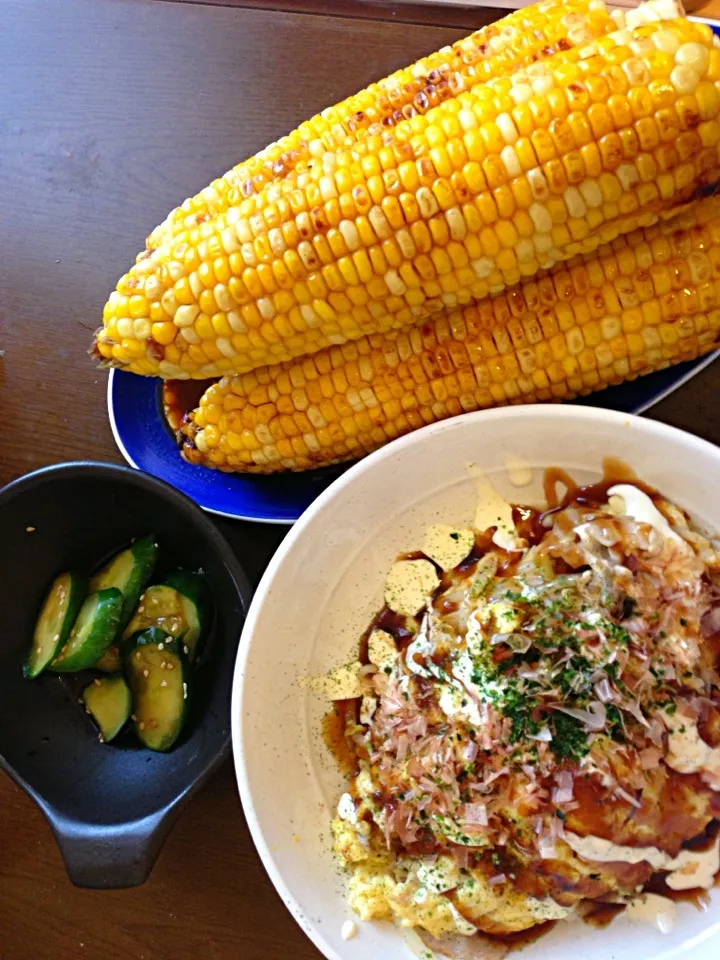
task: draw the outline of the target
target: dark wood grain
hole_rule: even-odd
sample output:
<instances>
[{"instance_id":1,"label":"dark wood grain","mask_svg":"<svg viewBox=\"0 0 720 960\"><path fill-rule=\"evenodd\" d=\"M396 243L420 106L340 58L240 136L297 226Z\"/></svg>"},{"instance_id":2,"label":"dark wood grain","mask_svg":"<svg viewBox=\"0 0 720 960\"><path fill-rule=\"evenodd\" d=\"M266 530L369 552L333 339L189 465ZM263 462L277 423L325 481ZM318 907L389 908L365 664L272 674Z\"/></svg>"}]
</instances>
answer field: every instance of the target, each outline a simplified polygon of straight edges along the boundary
<instances>
[{"instance_id":1,"label":"dark wood grain","mask_svg":"<svg viewBox=\"0 0 720 960\"><path fill-rule=\"evenodd\" d=\"M105 404L106 377L84 355L108 292L142 244L145 234L183 197L327 104L460 35L459 30L179 3L135 0L0 0L0 350L0 483L47 463L80 458L121 461L108 428ZM100 893L74 889L66 879L58 851L41 813L7 778L0 778L0 960L237 960L308 960L319 956L277 898L250 841L236 794L232 769L228 766L192 803L174 830L147 885L139 890ZM710 370L656 409L652 414L720 442L719 369ZM285 530L223 521L221 526L256 581Z\"/></svg>"}]
</instances>

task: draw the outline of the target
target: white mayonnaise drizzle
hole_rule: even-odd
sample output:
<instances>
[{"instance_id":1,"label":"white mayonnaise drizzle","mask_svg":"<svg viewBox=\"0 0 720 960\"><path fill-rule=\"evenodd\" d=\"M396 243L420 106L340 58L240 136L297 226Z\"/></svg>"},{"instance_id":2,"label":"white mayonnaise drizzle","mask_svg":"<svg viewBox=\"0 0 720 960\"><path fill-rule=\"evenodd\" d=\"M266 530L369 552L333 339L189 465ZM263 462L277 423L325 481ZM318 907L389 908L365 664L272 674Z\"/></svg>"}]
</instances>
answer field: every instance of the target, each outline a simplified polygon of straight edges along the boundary
<instances>
[{"instance_id":1,"label":"white mayonnaise drizzle","mask_svg":"<svg viewBox=\"0 0 720 960\"><path fill-rule=\"evenodd\" d=\"M474 465L470 465L469 472L475 481L478 500L474 522L475 530L483 531L495 525L496 529L492 539L494 543L503 549L511 550L515 549L516 531L512 515L512 506L497 492L492 484L482 471Z\"/></svg>"},{"instance_id":2,"label":"white mayonnaise drizzle","mask_svg":"<svg viewBox=\"0 0 720 960\"><path fill-rule=\"evenodd\" d=\"M357 924L352 920L346 920L341 927L341 936L344 941L348 941L354 938L358 932Z\"/></svg>"},{"instance_id":3,"label":"white mayonnaise drizzle","mask_svg":"<svg viewBox=\"0 0 720 960\"><path fill-rule=\"evenodd\" d=\"M352 797L349 793L343 793L338 803L337 812L340 819L353 824L357 824L357 816L355 803Z\"/></svg>"},{"instance_id":4,"label":"white mayonnaise drizzle","mask_svg":"<svg viewBox=\"0 0 720 960\"><path fill-rule=\"evenodd\" d=\"M509 454L506 458L506 468L510 482L513 486L520 487L524 487L532 484L533 474L530 464L525 459L513 454Z\"/></svg>"},{"instance_id":5,"label":"white mayonnaise drizzle","mask_svg":"<svg viewBox=\"0 0 720 960\"><path fill-rule=\"evenodd\" d=\"M674 858L655 847L632 847L615 844L602 838L591 836L581 837L572 833L565 833L564 841L583 859L595 862L623 862L633 864L645 862L651 865L654 870L670 871L665 883L672 889L678 890L700 888L709 889L713 884L715 876L720 869L720 836L708 850L682 850L678 856Z\"/></svg>"},{"instance_id":6,"label":"white mayonnaise drizzle","mask_svg":"<svg viewBox=\"0 0 720 960\"><path fill-rule=\"evenodd\" d=\"M639 523L645 523L653 527L661 534L667 538L682 542L682 538L673 530L666 519L655 506L650 497L638 488L629 484L617 484L608 490L608 497L620 497L624 503L624 513Z\"/></svg>"},{"instance_id":7,"label":"white mayonnaise drizzle","mask_svg":"<svg viewBox=\"0 0 720 960\"><path fill-rule=\"evenodd\" d=\"M529 895L526 899L526 905L530 913L539 921L560 920L565 919L574 912L575 907L567 907L559 904L551 898L538 899Z\"/></svg>"},{"instance_id":8,"label":"white mayonnaise drizzle","mask_svg":"<svg viewBox=\"0 0 720 960\"><path fill-rule=\"evenodd\" d=\"M629 920L633 922L649 923L655 926L661 933L666 934L671 932L675 925L677 912L675 903L669 899L653 893L644 893L628 903L626 914Z\"/></svg>"},{"instance_id":9,"label":"white mayonnaise drizzle","mask_svg":"<svg viewBox=\"0 0 720 960\"><path fill-rule=\"evenodd\" d=\"M661 717L668 730L668 752L664 760L668 766L680 773L687 774L696 773L707 774L707 784L715 791L720 790L720 779L717 774L720 769L720 747L712 748L701 738L695 721L678 712L672 715L663 710Z\"/></svg>"}]
</instances>

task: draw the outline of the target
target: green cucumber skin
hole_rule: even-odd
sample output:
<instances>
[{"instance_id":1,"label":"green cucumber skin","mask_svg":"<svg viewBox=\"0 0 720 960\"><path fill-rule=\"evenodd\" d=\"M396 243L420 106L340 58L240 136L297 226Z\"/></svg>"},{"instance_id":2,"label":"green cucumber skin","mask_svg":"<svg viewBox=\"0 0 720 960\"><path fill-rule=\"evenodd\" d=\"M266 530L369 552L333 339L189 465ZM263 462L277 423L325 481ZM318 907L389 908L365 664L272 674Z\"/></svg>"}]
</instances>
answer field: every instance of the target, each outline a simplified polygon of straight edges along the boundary
<instances>
[{"instance_id":1,"label":"green cucumber skin","mask_svg":"<svg viewBox=\"0 0 720 960\"><path fill-rule=\"evenodd\" d=\"M133 646L139 646L163 643L164 647L168 650L175 656L182 657L182 644L180 638L175 638L159 627L155 626L150 626L144 630L136 633L133 637Z\"/></svg>"},{"instance_id":2,"label":"green cucumber skin","mask_svg":"<svg viewBox=\"0 0 720 960\"><path fill-rule=\"evenodd\" d=\"M100 732L100 738L102 742L109 743L120 733L130 716L132 707L132 700L131 693L122 675L118 673L93 681L83 692L82 697L86 710L92 717ZM103 698L106 704L112 699L111 707L115 715L110 726L99 717L103 703L97 704L97 698Z\"/></svg>"},{"instance_id":3,"label":"green cucumber skin","mask_svg":"<svg viewBox=\"0 0 720 960\"><path fill-rule=\"evenodd\" d=\"M118 631L120 635L132 618L143 590L149 581L157 563L159 552L159 548L154 534L139 539L117 554L92 578L91 586L99 584L116 587L121 590L123 597L123 604L121 616L118 627ZM131 553L133 562L130 577L123 583L106 583L107 573L124 553Z\"/></svg>"},{"instance_id":4,"label":"green cucumber skin","mask_svg":"<svg viewBox=\"0 0 720 960\"><path fill-rule=\"evenodd\" d=\"M212 600L207 582L202 574L181 570L176 570L167 575L163 580L163 584L172 587L180 593L192 600L198 607L203 606L207 609L212 607Z\"/></svg>"},{"instance_id":5,"label":"green cucumber skin","mask_svg":"<svg viewBox=\"0 0 720 960\"><path fill-rule=\"evenodd\" d=\"M212 595L208 583L201 574L179 570L169 574L162 583L173 588L182 596L192 603L196 611L199 628L198 636L193 643L185 643L188 647L188 655L191 660L197 660L208 637L213 618L214 608Z\"/></svg>"},{"instance_id":6,"label":"green cucumber skin","mask_svg":"<svg viewBox=\"0 0 720 960\"><path fill-rule=\"evenodd\" d=\"M156 752L167 752L173 747L184 728L191 696L192 685L188 661L184 651L183 638L175 638L157 627L151 627L133 636L131 644L126 647L125 656L125 676L133 696L133 717L135 733L143 745ZM179 671L179 680L184 686L184 695L177 714L168 734L160 740L152 729L140 727L144 706L141 700L142 692L137 688L142 681L137 671L139 666L133 662L133 654L144 646L156 647L161 643L173 660L173 669Z\"/></svg>"},{"instance_id":7,"label":"green cucumber skin","mask_svg":"<svg viewBox=\"0 0 720 960\"><path fill-rule=\"evenodd\" d=\"M155 584L146 588L140 598L140 602L123 634L124 644L135 635L154 627L172 636L179 637L186 632L187 626L182 608L182 596L173 588L165 584ZM169 608L173 609L168 613Z\"/></svg>"},{"instance_id":8,"label":"green cucumber skin","mask_svg":"<svg viewBox=\"0 0 720 960\"><path fill-rule=\"evenodd\" d=\"M58 638L54 648L44 660L44 662L34 662L32 649L23 667L23 676L27 679L34 679L43 672L66 643L88 592L89 581L87 577L74 571L68 571L67 574L70 578L70 595L62 625L58 631ZM60 574L54 580L46 595L41 612L60 578L66 574ZM33 649L36 644L33 637Z\"/></svg>"},{"instance_id":9,"label":"green cucumber skin","mask_svg":"<svg viewBox=\"0 0 720 960\"><path fill-rule=\"evenodd\" d=\"M75 624L66 644L48 668L54 672L72 672L90 668L101 658L112 643L116 635L124 598L120 590L111 587L90 595L84 602ZM68 650L75 638L75 627L81 619L86 605L95 604L96 609L86 635L80 646L74 651Z\"/></svg>"}]
</instances>

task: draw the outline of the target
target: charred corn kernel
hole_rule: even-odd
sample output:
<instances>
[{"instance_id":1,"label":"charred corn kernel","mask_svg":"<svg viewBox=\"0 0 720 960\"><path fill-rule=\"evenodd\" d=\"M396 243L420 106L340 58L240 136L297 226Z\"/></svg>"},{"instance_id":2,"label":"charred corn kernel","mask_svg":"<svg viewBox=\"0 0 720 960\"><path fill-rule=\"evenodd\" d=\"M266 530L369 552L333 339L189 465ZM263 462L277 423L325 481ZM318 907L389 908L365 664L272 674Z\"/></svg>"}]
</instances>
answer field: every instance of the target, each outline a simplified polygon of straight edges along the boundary
<instances>
[{"instance_id":1,"label":"charred corn kernel","mask_svg":"<svg viewBox=\"0 0 720 960\"><path fill-rule=\"evenodd\" d=\"M517 51L508 34L496 42L509 47L508 56L478 82L477 59L434 101L432 114L422 109L390 126L368 103L367 129L354 117L352 131L342 126L347 103L323 112L321 133L306 124L303 143L313 163L286 162L285 168L194 224L174 224L170 241L140 257L119 285L117 298L107 304L96 354L112 364L118 342L126 369L164 375L144 350L141 370L126 360L136 328L125 329L124 320L158 322L149 304L158 302L182 334L176 340L183 376L200 378L247 371L271 362L288 360L374 332L386 333L405 324L409 315L421 319L512 285L543 268L596 248L639 224L650 223L720 177L720 101L710 76L713 63L711 34L702 27L682 20L648 23L622 37L605 37L601 55L589 55L572 45L540 61L552 44L536 49L530 27L537 7L511 21L526 24ZM198 364L188 345L204 340L195 328L197 316L236 312L251 306L259 315L247 351L219 348L225 360ZM283 306L287 313L308 305L294 293L298 280L312 295L313 320L289 339L277 334L273 296L282 288L295 300ZM657 122L652 84L665 83L675 98L662 107L676 119L680 132L669 144L660 138L673 124ZM475 280L446 253L449 242L464 242L471 261L492 260L485 275ZM408 228L416 249L411 265L421 278L420 288L403 283L400 271L406 255L395 235ZM364 264L354 263L360 284L350 282L338 263L351 251L345 233L370 252ZM418 186L395 197L387 191L403 185L397 163L413 164ZM674 55L656 46L651 38L662 30L678 40ZM615 175L622 193L609 200L599 178ZM353 287L363 285L367 318L361 325L350 308L364 298ZM211 264L213 314L199 270ZM355 212L345 216L338 187L349 188ZM666 54L669 74L651 77L649 57L656 74ZM526 218L513 219L518 209L528 214L535 230L528 235ZM439 56L441 64L458 56L452 47ZM549 201L563 198L566 220ZM420 224L426 230L421 241L411 230ZM535 166L527 167L523 152L531 152ZM348 169L338 185L333 171ZM477 210L467 221L463 208Z\"/></svg>"},{"instance_id":2,"label":"charred corn kernel","mask_svg":"<svg viewBox=\"0 0 720 960\"><path fill-rule=\"evenodd\" d=\"M425 424L467 411L510 402L537 402L568 398L707 353L720 345L720 294L720 198L699 201L676 217L620 237L598 252L557 267L541 278L523 281L519 287L413 327L367 336L351 343L328 347L310 356L223 379L211 386L180 428L178 437L185 460L227 471L266 473L324 466L365 455L389 440ZM703 309L699 288L709 308Z\"/></svg>"}]
</instances>

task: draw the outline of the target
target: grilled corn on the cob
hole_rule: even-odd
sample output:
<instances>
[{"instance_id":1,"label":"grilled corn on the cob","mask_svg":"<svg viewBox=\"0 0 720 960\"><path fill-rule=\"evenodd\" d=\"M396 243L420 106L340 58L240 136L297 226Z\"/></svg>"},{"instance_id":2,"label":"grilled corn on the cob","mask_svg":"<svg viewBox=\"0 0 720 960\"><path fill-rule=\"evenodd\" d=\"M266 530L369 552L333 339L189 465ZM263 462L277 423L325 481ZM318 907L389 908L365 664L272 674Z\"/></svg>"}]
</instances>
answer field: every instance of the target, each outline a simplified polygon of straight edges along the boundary
<instances>
[{"instance_id":1,"label":"grilled corn on the cob","mask_svg":"<svg viewBox=\"0 0 720 960\"><path fill-rule=\"evenodd\" d=\"M223 379L209 388L178 434L183 456L187 461L229 471L269 472L307 469L362 456L401 434L446 417L501 404L560 400L584 394L708 352L720 344L720 199L700 201L678 219L624 236L589 257L576 259L507 292L411 328L367 337L298 360Z\"/></svg>"},{"instance_id":2,"label":"grilled corn on the cob","mask_svg":"<svg viewBox=\"0 0 720 960\"><path fill-rule=\"evenodd\" d=\"M485 81L565 49L582 46L622 26L682 16L682 10L676 0L651 0L635 10L610 12L603 0L551 0L515 11L446 48L437 51L322 112L253 157L241 163L170 213L167 219L148 236L147 247L153 251L180 230L197 226L292 172L307 168L308 162L330 150L350 149L355 145L427 110L472 84ZM365 155L360 147L357 159Z\"/></svg>"},{"instance_id":3,"label":"grilled corn on the cob","mask_svg":"<svg viewBox=\"0 0 720 960\"><path fill-rule=\"evenodd\" d=\"M614 33L581 50L573 49L524 70L477 85L375 138L369 137L363 162L352 162L348 151L329 150L305 171L293 173L195 229L178 231L170 244L140 262L124 277L107 305L96 349L104 360L137 372L178 378L215 376L292 358L371 333L387 331L479 299L559 261L590 250L685 203L719 178L720 56L708 27L679 20Z\"/></svg>"}]
</instances>

